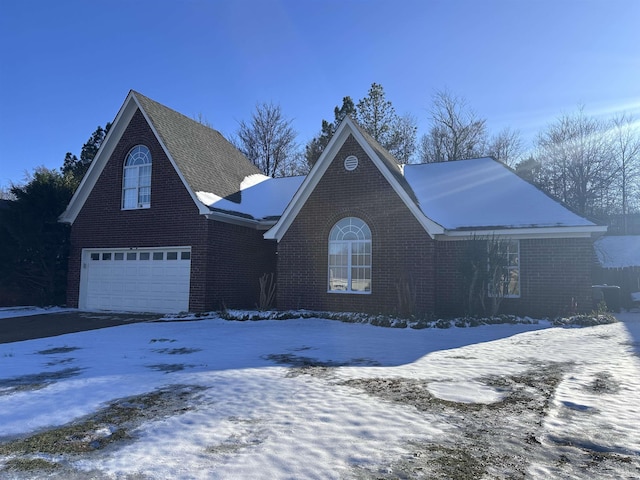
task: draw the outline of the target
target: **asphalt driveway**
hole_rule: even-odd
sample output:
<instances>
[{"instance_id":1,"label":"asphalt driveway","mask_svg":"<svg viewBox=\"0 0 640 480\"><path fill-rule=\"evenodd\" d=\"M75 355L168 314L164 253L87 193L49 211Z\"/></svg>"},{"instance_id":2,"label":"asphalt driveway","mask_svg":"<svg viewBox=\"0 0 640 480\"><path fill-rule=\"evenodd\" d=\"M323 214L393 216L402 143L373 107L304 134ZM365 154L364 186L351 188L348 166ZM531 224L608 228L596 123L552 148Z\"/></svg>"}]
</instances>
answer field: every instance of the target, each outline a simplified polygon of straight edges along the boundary
<instances>
[{"instance_id":1,"label":"asphalt driveway","mask_svg":"<svg viewBox=\"0 0 640 480\"><path fill-rule=\"evenodd\" d=\"M106 312L96 313L92 312L68 311L0 319L0 344L54 336L83 331L123 325L131 323L151 321L160 318L161 314L112 313Z\"/></svg>"}]
</instances>

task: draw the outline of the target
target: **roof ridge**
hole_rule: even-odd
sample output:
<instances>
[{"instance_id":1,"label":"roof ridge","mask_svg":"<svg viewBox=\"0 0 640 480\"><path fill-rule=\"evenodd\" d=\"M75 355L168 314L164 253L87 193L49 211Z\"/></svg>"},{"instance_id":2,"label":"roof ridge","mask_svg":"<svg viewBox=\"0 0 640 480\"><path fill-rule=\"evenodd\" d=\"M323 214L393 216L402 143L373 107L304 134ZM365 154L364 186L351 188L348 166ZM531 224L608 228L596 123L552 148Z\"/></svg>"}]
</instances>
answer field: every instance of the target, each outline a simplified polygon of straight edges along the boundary
<instances>
[{"instance_id":1,"label":"roof ridge","mask_svg":"<svg viewBox=\"0 0 640 480\"><path fill-rule=\"evenodd\" d=\"M217 130L205 125L138 92L131 90L132 95L155 130L169 155L193 192L201 191L213 193L221 197L229 197L239 193L242 180L249 175L263 173Z\"/></svg>"}]
</instances>

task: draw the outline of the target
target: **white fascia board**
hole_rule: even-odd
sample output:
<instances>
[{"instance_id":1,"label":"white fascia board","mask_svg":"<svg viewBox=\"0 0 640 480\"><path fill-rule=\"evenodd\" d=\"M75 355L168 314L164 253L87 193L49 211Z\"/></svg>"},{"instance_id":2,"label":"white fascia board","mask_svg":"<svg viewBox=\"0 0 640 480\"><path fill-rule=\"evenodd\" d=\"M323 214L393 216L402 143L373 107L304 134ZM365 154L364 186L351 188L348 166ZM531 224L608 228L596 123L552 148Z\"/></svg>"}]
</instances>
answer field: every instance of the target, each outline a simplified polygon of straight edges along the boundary
<instances>
[{"instance_id":1,"label":"white fascia board","mask_svg":"<svg viewBox=\"0 0 640 480\"><path fill-rule=\"evenodd\" d=\"M69 203L66 209L60 216L58 220L59 222L72 224L81 210L102 172L133 116L137 108L137 102L132 101L134 95L130 91L112 124L99 150L90 165L80 184Z\"/></svg>"},{"instance_id":2,"label":"white fascia board","mask_svg":"<svg viewBox=\"0 0 640 480\"><path fill-rule=\"evenodd\" d=\"M185 188L191 197L199 211L199 214L203 215L207 215L211 213L211 211L208 207L198 200L197 196L184 177L166 146L149 117L138 101L134 93L132 95L135 102L160 145L179 177Z\"/></svg>"},{"instance_id":3,"label":"white fascia board","mask_svg":"<svg viewBox=\"0 0 640 480\"><path fill-rule=\"evenodd\" d=\"M277 223L264 234L263 238L280 241L324 174L330 164L329 160L334 158L350 134L354 137L385 178L425 230L432 238L437 234L444 233L444 228L426 217L392 175L354 125L349 117L345 117L320 157L290 202Z\"/></svg>"},{"instance_id":4,"label":"white fascia board","mask_svg":"<svg viewBox=\"0 0 640 480\"><path fill-rule=\"evenodd\" d=\"M265 239L275 240L280 241L322 177L327 169L329 164L326 158L335 156L346 139L351 132L346 129L348 118L345 118L342 122L318 160L312 168L300 187L298 189L285 209L278 222L263 235Z\"/></svg>"},{"instance_id":5,"label":"white fascia board","mask_svg":"<svg viewBox=\"0 0 640 480\"><path fill-rule=\"evenodd\" d=\"M435 238L435 235L442 234L446 231L444 228L426 216L424 213L409 196L405 189L400 186L395 178L375 152L357 129L353 128L353 135L364 150L366 154L370 157L379 170L397 194L403 201L413 215L431 238ZM352 122L347 117L348 122Z\"/></svg>"},{"instance_id":6,"label":"white fascia board","mask_svg":"<svg viewBox=\"0 0 640 480\"><path fill-rule=\"evenodd\" d=\"M594 226L552 227L539 227L504 229L468 230L445 231L443 235L437 235L436 239L442 241L468 240L477 237L507 237L513 239L539 239L562 238L584 238L602 234L607 230L607 226Z\"/></svg>"}]
</instances>

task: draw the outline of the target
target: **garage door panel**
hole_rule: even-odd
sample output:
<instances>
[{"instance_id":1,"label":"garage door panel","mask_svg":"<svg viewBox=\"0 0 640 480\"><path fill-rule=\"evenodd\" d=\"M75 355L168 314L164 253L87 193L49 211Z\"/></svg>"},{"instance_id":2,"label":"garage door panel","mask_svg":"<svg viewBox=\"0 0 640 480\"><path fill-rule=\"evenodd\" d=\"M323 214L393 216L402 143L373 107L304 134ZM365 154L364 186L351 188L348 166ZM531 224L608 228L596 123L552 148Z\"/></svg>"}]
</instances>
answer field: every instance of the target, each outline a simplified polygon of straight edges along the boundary
<instances>
[{"instance_id":1,"label":"garage door panel","mask_svg":"<svg viewBox=\"0 0 640 480\"><path fill-rule=\"evenodd\" d=\"M170 312L187 311L188 307L190 284L190 247L176 248L141 249L134 252L123 250L88 250L84 252L84 278L81 286L86 292L80 297L85 299L81 308L89 309L139 311Z\"/></svg>"}]
</instances>

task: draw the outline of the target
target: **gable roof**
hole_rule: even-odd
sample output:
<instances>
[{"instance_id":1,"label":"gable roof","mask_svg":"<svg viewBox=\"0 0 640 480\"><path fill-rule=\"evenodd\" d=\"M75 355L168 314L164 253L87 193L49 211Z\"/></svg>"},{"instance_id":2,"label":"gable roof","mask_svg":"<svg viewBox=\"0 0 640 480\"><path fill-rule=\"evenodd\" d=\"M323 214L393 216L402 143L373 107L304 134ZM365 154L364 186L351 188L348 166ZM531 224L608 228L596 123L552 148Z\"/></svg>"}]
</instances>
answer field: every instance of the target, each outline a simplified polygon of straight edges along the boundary
<instances>
[{"instance_id":1,"label":"gable roof","mask_svg":"<svg viewBox=\"0 0 640 480\"><path fill-rule=\"evenodd\" d=\"M600 265L604 268L613 268L640 267L640 236L636 235L629 235L627 236L605 236L599 239L594 242L594 248Z\"/></svg>"},{"instance_id":2,"label":"gable roof","mask_svg":"<svg viewBox=\"0 0 640 480\"><path fill-rule=\"evenodd\" d=\"M519 176L511 169L490 157L431 164L405 165L402 170L392 155L351 119L347 116L340 126L318 161L285 210L278 222L265 234L265 238L280 240L284 235L342 145L350 134L354 137L425 230L433 238L445 239L466 238L475 235L503 235L513 237L562 237L585 236L606 231L606 227L597 225L573 212Z\"/></svg>"},{"instance_id":3,"label":"gable roof","mask_svg":"<svg viewBox=\"0 0 640 480\"><path fill-rule=\"evenodd\" d=\"M217 131L203 125L133 90L128 95L102 145L64 213L60 217L60 222L73 223L135 113L140 110L199 210L201 214L211 214L211 210L199 201L194 192L201 190L212 192L221 197L228 197L236 202L241 183L247 176L261 174L259 170Z\"/></svg>"},{"instance_id":4,"label":"gable roof","mask_svg":"<svg viewBox=\"0 0 640 480\"><path fill-rule=\"evenodd\" d=\"M594 223L574 213L530 183L520 177L502 163L489 157L438 163L406 165L404 169L405 178L415 193L422 211L432 219L449 231L491 230L498 229L567 228L598 228Z\"/></svg>"},{"instance_id":5,"label":"gable roof","mask_svg":"<svg viewBox=\"0 0 640 480\"><path fill-rule=\"evenodd\" d=\"M226 197L236 193L245 177L255 174L261 174L260 170L254 165L219 132L181 114L134 91L132 93L157 134L161 143L166 149L193 191L211 191L222 197Z\"/></svg>"},{"instance_id":6,"label":"gable roof","mask_svg":"<svg viewBox=\"0 0 640 480\"><path fill-rule=\"evenodd\" d=\"M313 167L276 224L263 235L267 239L274 239L279 241L284 235L322 177L341 147L350 135L352 135L409 210L430 236L444 233L443 227L424 215L418 206L415 195L410 186L403 177L401 169L391 154L347 116L343 120L319 159Z\"/></svg>"}]
</instances>

